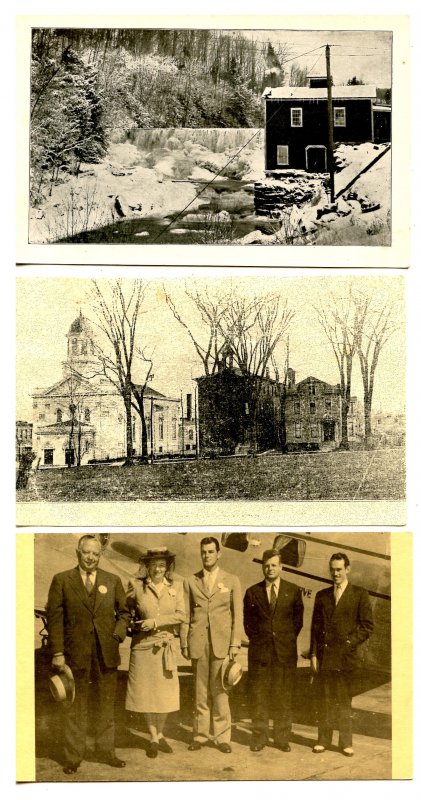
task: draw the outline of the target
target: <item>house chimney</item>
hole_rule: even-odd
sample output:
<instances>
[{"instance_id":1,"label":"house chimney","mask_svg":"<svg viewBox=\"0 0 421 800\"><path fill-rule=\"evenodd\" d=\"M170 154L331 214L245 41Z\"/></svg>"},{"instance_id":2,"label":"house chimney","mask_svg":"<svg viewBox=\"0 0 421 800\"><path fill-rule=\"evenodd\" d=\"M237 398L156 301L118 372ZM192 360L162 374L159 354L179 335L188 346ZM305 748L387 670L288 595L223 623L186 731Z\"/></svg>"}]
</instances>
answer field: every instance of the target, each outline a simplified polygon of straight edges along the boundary
<instances>
[{"instance_id":1,"label":"house chimney","mask_svg":"<svg viewBox=\"0 0 421 800\"><path fill-rule=\"evenodd\" d=\"M186 415L187 421L191 421L192 417L192 395L193 394L189 393L186 396Z\"/></svg>"}]
</instances>

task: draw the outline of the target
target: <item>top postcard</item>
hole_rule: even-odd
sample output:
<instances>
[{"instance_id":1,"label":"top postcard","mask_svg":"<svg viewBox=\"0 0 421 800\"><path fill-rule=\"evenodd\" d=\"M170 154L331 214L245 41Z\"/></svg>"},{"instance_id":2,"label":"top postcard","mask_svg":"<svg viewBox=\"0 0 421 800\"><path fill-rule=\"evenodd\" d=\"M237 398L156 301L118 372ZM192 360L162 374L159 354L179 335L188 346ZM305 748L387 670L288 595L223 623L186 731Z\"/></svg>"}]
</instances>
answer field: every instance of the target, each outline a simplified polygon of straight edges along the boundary
<instances>
[{"instance_id":1,"label":"top postcard","mask_svg":"<svg viewBox=\"0 0 421 800\"><path fill-rule=\"evenodd\" d=\"M306 27L293 28L293 18L224 17L206 27L206 17L161 19L135 17L114 19L73 17L56 19L41 17L19 19L19 158L18 262L130 264L405 267L409 266L408 155L406 118L408 86L408 23L404 17L305 17ZM320 21L335 23L335 27L320 29Z\"/></svg>"}]
</instances>

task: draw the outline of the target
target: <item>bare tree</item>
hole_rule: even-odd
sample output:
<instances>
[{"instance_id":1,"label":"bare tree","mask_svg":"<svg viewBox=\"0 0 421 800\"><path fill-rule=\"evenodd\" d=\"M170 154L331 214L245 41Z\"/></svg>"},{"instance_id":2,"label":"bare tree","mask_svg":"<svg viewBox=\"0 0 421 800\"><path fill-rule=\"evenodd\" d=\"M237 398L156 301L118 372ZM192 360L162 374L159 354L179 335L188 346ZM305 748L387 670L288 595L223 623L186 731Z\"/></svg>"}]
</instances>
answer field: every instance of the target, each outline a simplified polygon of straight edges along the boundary
<instances>
[{"instance_id":1,"label":"bare tree","mask_svg":"<svg viewBox=\"0 0 421 800\"><path fill-rule=\"evenodd\" d=\"M146 373L142 384L132 384L132 394L133 392L132 406L140 416L141 424L141 456L143 460L146 460L148 456L148 452L147 427L144 406L144 396L149 380L152 380L153 376L152 374L153 364L152 358L148 358L139 347L136 351L139 358L146 365ZM152 418L151 420L151 427L152 425Z\"/></svg>"},{"instance_id":2,"label":"bare tree","mask_svg":"<svg viewBox=\"0 0 421 800\"><path fill-rule=\"evenodd\" d=\"M333 350L338 368L340 381L340 392L342 400L341 407L341 440L340 445L341 449L349 449L348 432L348 415L350 407L353 360L357 350L357 341L355 333L358 325L358 312L355 306L351 283L344 297L336 296L331 294L327 301L320 300L315 309L319 322Z\"/></svg>"},{"instance_id":3,"label":"bare tree","mask_svg":"<svg viewBox=\"0 0 421 800\"><path fill-rule=\"evenodd\" d=\"M245 383L249 409L251 450L255 452L257 448L257 422L259 406L264 392L265 382L269 375L269 367L275 363L275 351L287 333L295 314L288 306L287 300L283 300L277 292L250 299L233 293L228 307L219 324L227 346L231 351Z\"/></svg>"},{"instance_id":4,"label":"bare tree","mask_svg":"<svg viewBox=\"0 0 421 800\"><path fill-rule=\"evenodd\" d=\"M109 282L110 290L110 299L105 295L97 281L93 280L94 293L96 300L95 308L97 325L104 334L109 346L107 350L97 345L95 349L103 373L117 390L123 399L126 418L126 465L132 464L133 460L132 399L134 383L133 375L138 319L145 295L147 285L141 280L130 281L130 288L124 293L122 279L113 282Z\"/></svg>"},{"instance_id":5,"label":"bare tree","mask_svg":"<svg viewBox=\"0 0 421 800\"><path fill-rule=\"evenodd\" d=\"M355 335L356 347L360 364L363 387L364 409L364 434L366 447L370 447L372 434L371 424L372 404L375 374L381 352L387 342L399 326L392 315L393 309L392 304L388 301L378 304L372 296L367 296L360 292L353 291L353 298L356 311L356 321Z\"/></svg>"},{"instance_id":6,"label":"bare tree","mask_svg":"<svg viewBox=\"0 0 421 800\"><path fill-rule=\"evenodd\" d=\"M205 375L211 375L216 372L221 354L226 344L222 328L221 322L226 314L231 302L231 290L225 291L212 290L209 286L205 286L200 290L195 282L185 283L185 295L189 299L191 307L199 318L195 320L187 308L182 316L167 289L163 286L166 301L174 317L187 332L194 347L203 365ZM195 327L199 327L196 333Z\"/></svg>"}]
</instances>

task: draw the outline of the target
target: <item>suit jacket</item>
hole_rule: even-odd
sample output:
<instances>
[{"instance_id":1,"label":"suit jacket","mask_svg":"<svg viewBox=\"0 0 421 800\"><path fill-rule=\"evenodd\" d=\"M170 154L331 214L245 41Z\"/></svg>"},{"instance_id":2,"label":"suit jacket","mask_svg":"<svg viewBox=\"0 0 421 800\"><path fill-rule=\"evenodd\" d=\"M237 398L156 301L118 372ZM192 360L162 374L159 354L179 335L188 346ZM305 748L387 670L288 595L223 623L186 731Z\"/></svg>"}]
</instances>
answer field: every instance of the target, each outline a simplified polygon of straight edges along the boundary
<instances>
[{"instance_id":1,"label":"suit jacket","mask_svg":"<svg viewBox=\"0 0 421 800\"><path fill-rule=\"evenodd\" d=\"M313 614L311 632L311 654L317 656L321 670L351 670L357 666L359 661L358 648L369 636L373 629L372 609L368 593L365 589L349 583L336 606L333 586L317 592Z\"/></svg>"},{"instance_id":2,"label":"suit jacket","mask_svg":"<svg viewBox=\"0 0 421 800\"><path fill-rule=\"evenodd\" d=\"M303 604L301 590L291 583L281 579L279 585L279 590L275 610L272 616L267 594L265 580L248 588L244 598L244 621L246 633L250 641L249 646L249 666L268 663L271 657L272 644L274 646L278 660L282 663L297 664L297 638L303 623Z\"/></svg>"},{"instance_id":3,"label":"suit jacket","mask_svg":"<svg viewBox=\"0 0 421 800\"><path fill-rule=\"evenodd\" d=\"M204 574L203 570L187 578L184 583L184 598L186 614L186 622L181 625L180 633L181 647L189 647L191 658L196 659L202 655L209 634L215 658L226 658L230 646L241 646L243 623L241 585L238 577L226 572L220 568L212 593L208 593L203 580Z\"/></svg>"},{"instance_id":4,"label":"suit jacket","mask_svg":"<svg viewBox=\"0 0 421 800\"><path fill-rule=\"evenodd\" d=\"M109 668L117 667L120 663L119 644L125 639L129 616L125 594L120 578L113 574L98 568L96 572L96 581L92 596L88 597L78 567L55 575L50 586L47 607L47 623L49 644L52 655L59 652L64 653L67 663L77 669L85 669L91 664L92 637L96 635L105 665Z\"/></svg>"}]
</instances>

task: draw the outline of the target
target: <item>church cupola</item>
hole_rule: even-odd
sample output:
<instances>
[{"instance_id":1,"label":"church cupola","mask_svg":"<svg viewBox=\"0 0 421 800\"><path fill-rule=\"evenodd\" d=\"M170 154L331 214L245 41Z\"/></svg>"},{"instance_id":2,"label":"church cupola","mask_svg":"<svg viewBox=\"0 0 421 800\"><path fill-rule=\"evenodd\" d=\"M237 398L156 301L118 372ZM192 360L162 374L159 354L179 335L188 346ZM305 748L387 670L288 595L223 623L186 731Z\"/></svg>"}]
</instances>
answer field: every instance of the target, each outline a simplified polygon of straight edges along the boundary
<instances>
[{"instance_id":1,"label":"church cupola","mask_svg":"<svg viewBox=\"0 0 421 800\"><path fill-rule=\"evenodd\" d=\"M98 363L95 354L95 348L93 331L89 322L80 311L79 316L74 320L69 329L67 336L67 358L64 365L66 374L71 371L82 374L91 369Z\"/></svg>"}]
</instances>

